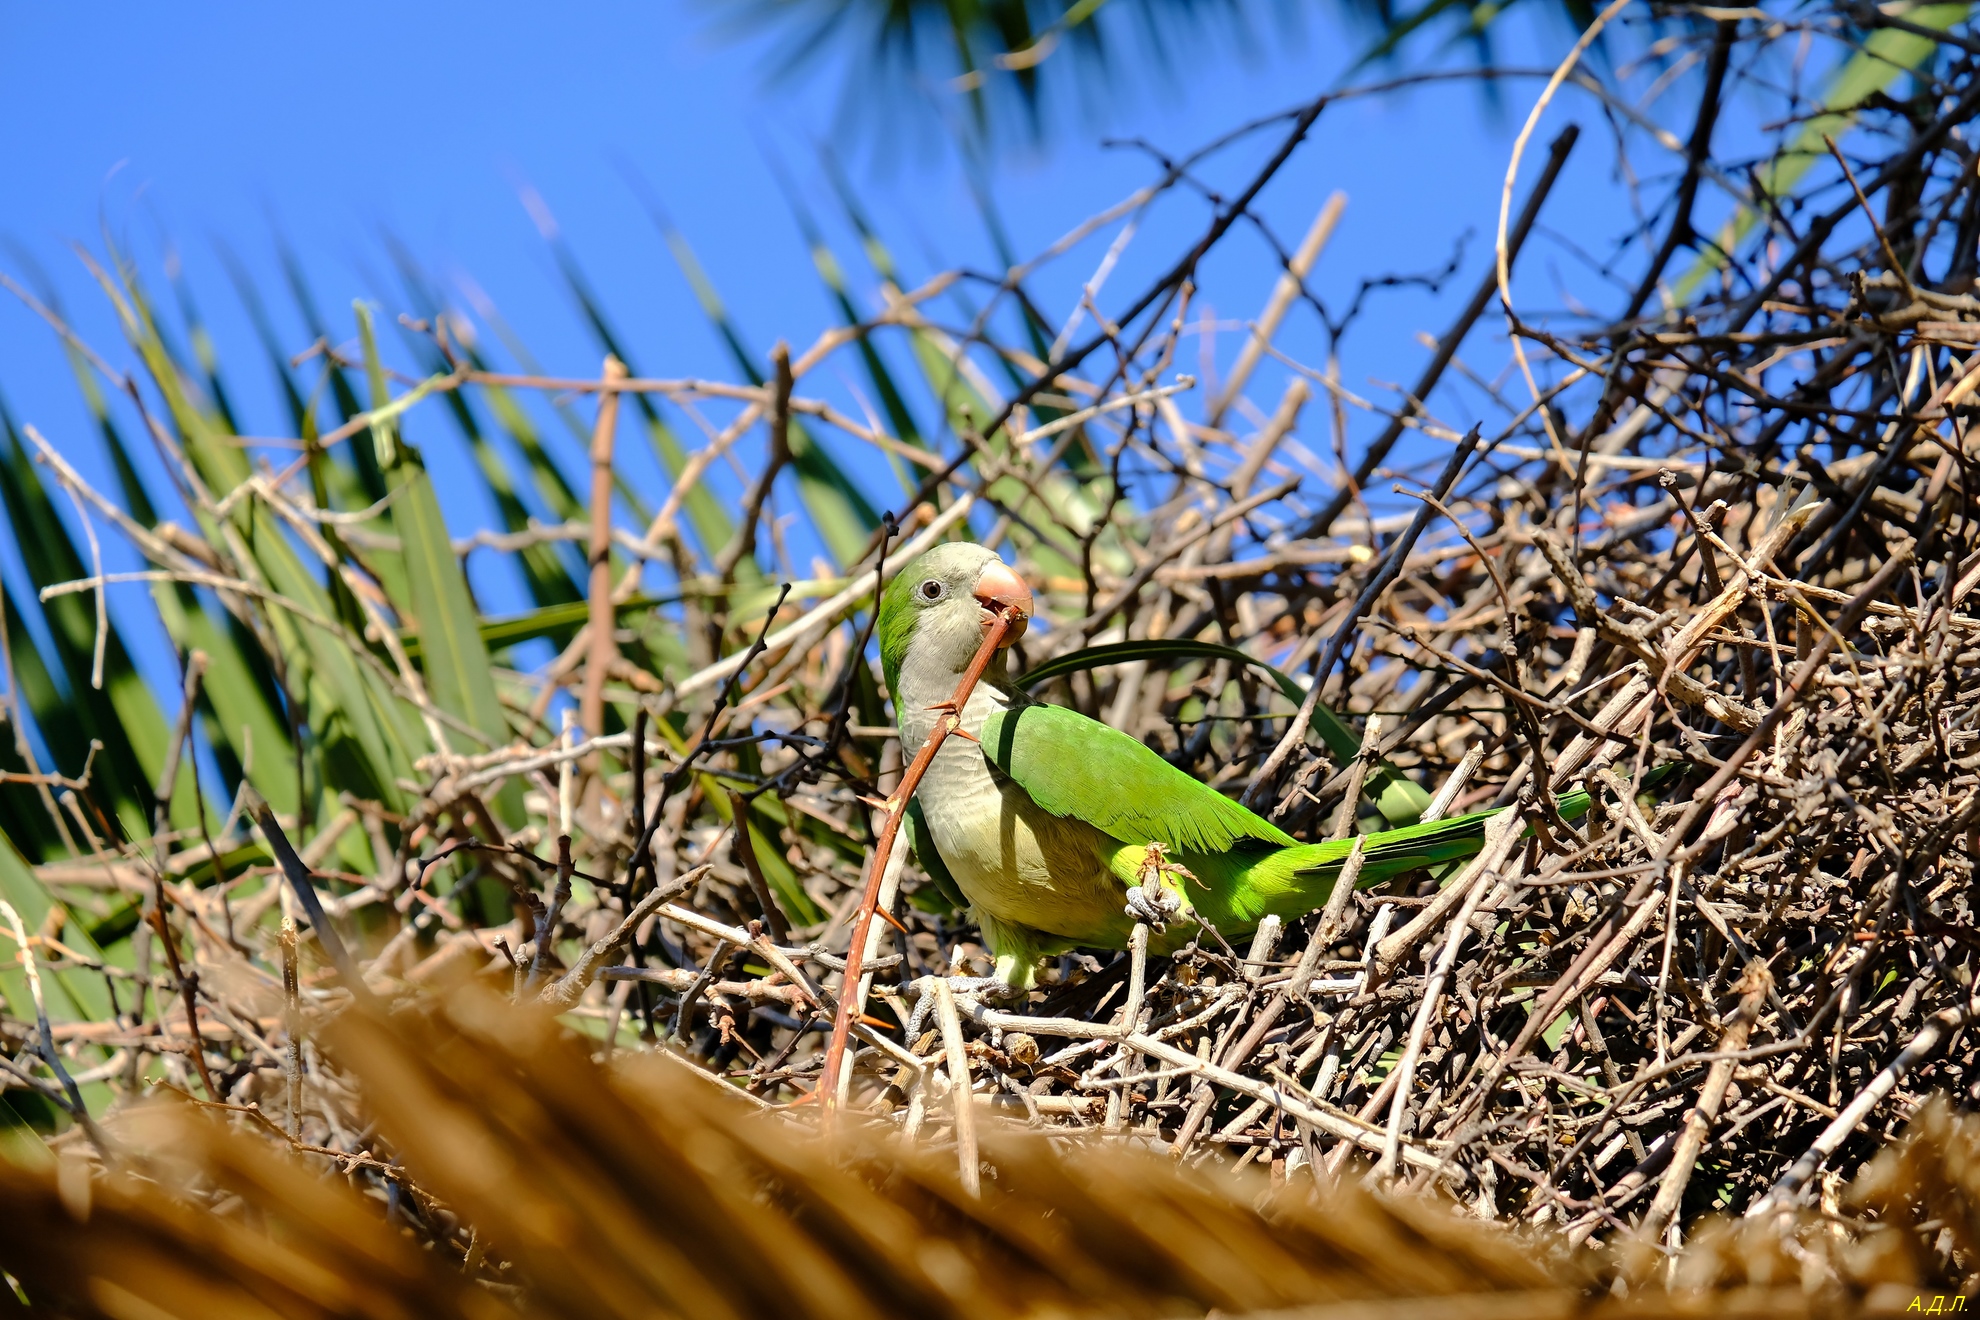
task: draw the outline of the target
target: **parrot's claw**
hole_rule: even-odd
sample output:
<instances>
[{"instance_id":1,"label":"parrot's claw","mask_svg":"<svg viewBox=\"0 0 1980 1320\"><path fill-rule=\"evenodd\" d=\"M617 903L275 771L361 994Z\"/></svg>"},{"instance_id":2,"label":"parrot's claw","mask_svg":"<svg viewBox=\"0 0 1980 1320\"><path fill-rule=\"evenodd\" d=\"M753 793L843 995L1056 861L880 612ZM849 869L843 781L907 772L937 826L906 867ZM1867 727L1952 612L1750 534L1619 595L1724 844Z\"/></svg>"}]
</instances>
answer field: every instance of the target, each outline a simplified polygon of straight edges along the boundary
<instances>
[{"instance_id":1,"label":"parrot's claw","mask_svg":"<svg viewBox=\"0 0 1980 1320\"><path fill-rule=\"evenodd\" d=\"M1157 933L1162 932L1170 921L1180 916L1183 906L1181 899L1172 891L1157 883L1127 888L1125 913L1133 921L1146 924Z\"/></svg>"},{"instance_id":2,"label":"parrot's claw","mask_svg":"<svg viewBox=\"0 0 1980 1320\"><path fill-rule=\"evenodd\" d=\"M954 976L946 979L954 997L959 1000L997 999L1006 1001L1023 998L1027 992L997 976ZM905 1033L910 1048L918 1040L935 1009L936 996L918 979L905 988L917 997Z\"/></svg>"}]
</instances>

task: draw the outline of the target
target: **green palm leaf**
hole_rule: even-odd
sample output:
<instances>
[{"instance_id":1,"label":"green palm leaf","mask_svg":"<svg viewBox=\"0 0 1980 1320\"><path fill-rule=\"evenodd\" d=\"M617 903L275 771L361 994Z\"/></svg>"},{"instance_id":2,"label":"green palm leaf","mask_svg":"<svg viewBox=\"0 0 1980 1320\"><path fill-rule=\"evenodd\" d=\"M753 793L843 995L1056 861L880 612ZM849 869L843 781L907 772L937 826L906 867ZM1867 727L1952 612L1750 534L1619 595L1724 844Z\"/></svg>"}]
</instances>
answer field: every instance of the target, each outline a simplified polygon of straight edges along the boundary
<instances>
[{"instance_id":1,"label":"green palm leaf","mask_svg":"<svg viewBox=\"0 0 1980 1320\"><path fill-rule=\"evenodd\" d=\"M214 617L201 603L196 592L186 584L161 582L152 584L153 605L179 653L201 650L208 655L207 677L200 690L200 703L217 756L230 780L255 753L287 767L293 760L289 731L278 714L279 688L266 658L235 619ZM156 527L159 517L90 365L72 345L66 345L73 375L110 453L128 514L145 527ZM299 804L294 775L265 776L267 799L283 812L294 812ZM218 366L208 351L208 380L218 382ZM175 789L175 798L191 792L189 783Z\"/></svg>"},{"instance_id":2,"label":"green palm leaf","mask_svg":"<svg viewBox=\"0 0 1980 1320\"><path fill-rule=\"evenodd\" d=\"M249 560L239 566L275 597L298 604L301 613L270 603L264 616L290 669L289 691L304 701L305 723L325 746L326 755L316 762L324 779L303 796L313 800L318 792L344 789L397 810L404 804L399 782L413 777L410 750L421 741L400 720L401 705L387 679L367 664L333 621L347 617L333 594L300 558L280 522L251 499L236 502L225 531L206 507L193 513L209 544L242 544ZM251 476L248 455L182 387L182 369L166 349L144 304L130 288L98 270L98 279L165 406L187 458L209 490L229 493ZM275 767L258 755L252 779L294 771Z\"/></svg>"},{"instance_id":3,"label":"green palm leaf","mask_svg":"<svg viewBox=\"0 0 1980 1320\"><path fill-rule=\"evenodd\" d=\"M112 1017L112 1005L102 977L82 971L49 969L43 972L44 997L51 1021L103 1021ZM41 925L58 900L47 891L10 839L0 834L0 898L7 899L30 931ZM0 999L15 1019L32 1023L36 1013L24 973L16 959L8 958L0 971ZM83 921L71 920L64 931L63 940L84 952L102 956ZM104 1083L82 1087L84 1103L97 1112L111 1100L111 1093ZM4 1110L0 1110L0 1125L6 1122Z\"/></svg>"},{"instance_id":4,"label":"green palm leaf","mask_svg":"<svg viewBox=\"0 0 1980 1320\"><path fill-rule=\"evenodd\" d=\"M465 391L452 389L442 397L458 428L467 441L484 484L507 531L515 534L529 529L530 515L508 466L497 453ZM583 563L567 543L538 543L526 546L516 555L533 602L540 607L582 601ZM408 253L393 243L393 255L417 315L432 322L444 312ZM444 373L451 369L430 337L406 332L403 341L422 360L429 373ZM460 350L478 369L486 366L470 346ZM570 515L558 513L559 521Z\"/></svg>"},{"instance_id":5,"label":"green palm leaf","mask_svg":"<svg viewBox=\"0 0 1980 1320\"><path fill-rule=\"evenodd\" d=\"M483 618L478 621L477 630L485 648L491 652L540 638L567 638L588 620L589 604L584 599L573 602L545 606L519 615ZM614 604L615 614L619 619L679 602L679 597L658 598L639 596ZM406 629L400 633L401 642L410 658L421 660L423 643L417 629Z\"/></svg>"},{"instance_id":6,"label":"green palm leaf","mask_svg":"<svg viewBox=\"0 0 1980 1320\"><path fill-rule=\"evenodd\" d=\"M154 789L163 764L170 732L155 695L135 668L115 622L105 630L101 689L92 684L97 631L94 594L63 594L38 606L54 645L52 671L66 678L70 690L59 698L76 714L76 742L51 746L64 773L79 773L92 739L103 744L93 771L102 803L115 811L133 838L150 833ZM41 589L87 577L92 570L75 546L8 415L0 412L0 496L30 580ZM174 824L193 823L190 791L180 800L175 793Z\"/></svg>"},{"instance_id":7,"label":"green palm leaf","mask_svg":"<svg viewBox=\"0 0 1980 1320\"><path fill-rule=\"evenodd\" d=\"M479 633L479 621L421 455L398 434L396 419L379 422L373 434L394 496L389 515L399 535L407 588L403 604L421 641L421 664L433 703L481 734L480 747L460 736L454 750L476 753L509 741L507 722L496 695L490 658ZM391 402L368 307L354 303L375 412ZM521 785L512 783L498 800L512 821L522 820Z\"/></svg>"}]
</instances>

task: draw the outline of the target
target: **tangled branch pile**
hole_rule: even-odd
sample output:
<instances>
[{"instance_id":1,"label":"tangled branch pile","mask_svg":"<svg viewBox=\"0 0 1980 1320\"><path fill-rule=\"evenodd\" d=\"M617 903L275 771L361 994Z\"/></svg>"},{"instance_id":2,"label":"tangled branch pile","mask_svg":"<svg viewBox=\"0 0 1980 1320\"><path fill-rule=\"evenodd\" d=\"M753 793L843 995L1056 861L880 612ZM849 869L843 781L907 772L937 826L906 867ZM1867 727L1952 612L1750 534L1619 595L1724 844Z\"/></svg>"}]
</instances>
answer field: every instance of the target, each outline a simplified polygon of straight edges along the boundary
<instances>
[{"instance_id":1,"label":"tangled branch pile","mask_svg":"<svg viewBox=\"0 0 1980 1320\"><path fill-rule=\"evenodd\" d=\"M1331 201L1296 248L1278 241L1254 204L1325 121L1326 97L1238 136L1272 142L1262 169L1213 189L1231 142L1182 161L1039 261L1192 187L1212 198L1202 241L1144 292L1099 315L1107 259L1062 329L1040 321L1025 291L1038 266L882 288L882 306L744 385L629 375L620 350L595 381L496 371L466 318L409 285L406 349L431 369L395 388L363 307L355 355L323 338L304 358L344 415L321 428L297 388L296 444L257 466L210 371L177 360L133 271L105 276L145 375L128 377L74 340L127 488L113 499L30 427L4 482L58 654L46 663L8 600L15 753L1 797L11 933L23 956L0 1027L9 1107L75 1145L113 1101L157 1082L236 1107L398 1198L371 1116L384 1104L317 1053L312 1035L350 1001L411 1001L463 971L560 1010L605 1053L666 1050L770 1105L820 1096L823 1033L846 996L858 1039L845 1105L953 1158L973 1185L989 1118L1168 1149L1184 1163L1260 1164L1279 1184L1363 1167L1583 1241L1678 1242L1700 1215L1822 1204L1937 1091L1980 1097L1973 1044L1980 555L1967 429L1980 376L1978 45L1945 14L1847 13L1763 21L1727 11L1673 22L1655 64L1565 82L1606 107L1627 161L1652 92L1696 86L1696 114L1665 197L1607 266L1637 270L1616 317L1525 312L1509 279L1576 139L1565 132L1500 231L1495 263L1413 387L1385 409L1274 342L1298 302L1347 327L1304 283L1341 212ZM861 994L838 986L875 815L904 762L869 648L874 585L928 545L965 534L1004 550L1039 591L1020 665L1032 689L1130 732L1303 838L1346 837L1441 814L1497 807L1480 856L1230 943L1212 930L1174 958L1070 954L1013 1010L962 1000L938 1031L902 1040L907 995L986 964L972 925L909 866L879 886L901 933L878 926ZM1206 254L1238 233L1263 237L1285 273L1219 382L1176 375ZM412 425L448 406L508 525L450 546ZM152 710L103 599L140 580L187 662L176 724ZM1721 105L1770 96L1791 118L1761 165L1711 154ZM1805 40L1859 42L1821 115L1775 82ZM513 620L477 615L463 560L508 555L538 608ZM897 466L905 514L882 519L832 449L850 439ZM536 410L573 418L591 463L587 503L549 458ZM160 515L121 439L120 417L157 447L185 521ZM861 421L816 382L856 352L889 416ZM673 474L658 500L622 480L623 431L640 426ZM1495 382L1457 353L1496 297L1510 358ZM94 524L113 525L148 563L132 573L105 567ZM90 527L85 565L43 481L63 488ZM1975 1269L1961 1237L1919 1280ZM879 350L898 346L924 369L903 389ZM1349 416L1366 411L1381 428L1349 461ZM1563 821L1554 797L1585 784L1593 813ZM518 648L545 637L559 649L533 669ZM229 780L202 787L196 743ZM1708 240L1709 190L1733 209Z\"/></svg>"}]
</instances>

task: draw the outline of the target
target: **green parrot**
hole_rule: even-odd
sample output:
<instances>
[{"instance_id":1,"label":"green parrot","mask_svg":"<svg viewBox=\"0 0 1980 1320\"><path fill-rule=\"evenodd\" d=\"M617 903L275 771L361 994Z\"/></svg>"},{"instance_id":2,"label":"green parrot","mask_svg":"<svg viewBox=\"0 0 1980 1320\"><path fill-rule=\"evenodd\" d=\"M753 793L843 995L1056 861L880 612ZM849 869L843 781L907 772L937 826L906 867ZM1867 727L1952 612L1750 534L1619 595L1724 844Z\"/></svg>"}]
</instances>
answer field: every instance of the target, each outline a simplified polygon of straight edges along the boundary
<instances>
[{"instance_id":1,"label":"green parrot","mask_svg":"<svg viewBox=\"0 0 1980 1320\"><path fill-rule=\"evenodd\" d=\"M1151 925L1151 951L1172 952L1208 924L1228 940L1247 934L1268 914L1288 919L1324 906L1354 841L1301 844L1277 826L1171 764L1138 740L1072 710L1035 701L1011 681L1001 649L961 710L961 736L947 739L923 778L907 815L911 846L923 869L951 900L968 907L996 961L995 976L973 981L978 991L1015 994L1029 988L1040 960L1079 946L1124 949L1137 921ZM922 554L892 581L883 594L876 630L904 755L922 747L999 608L1030 617L1032 594L1016 573L982 545L949 542ZM1490 810L1367 836L1361 885L1477 853ZM1557 799L1564 819L1587 811L1585 792ZM1021 623L1005 635L1005 648L1023 631Z\"/></svg>"}]
</instances>

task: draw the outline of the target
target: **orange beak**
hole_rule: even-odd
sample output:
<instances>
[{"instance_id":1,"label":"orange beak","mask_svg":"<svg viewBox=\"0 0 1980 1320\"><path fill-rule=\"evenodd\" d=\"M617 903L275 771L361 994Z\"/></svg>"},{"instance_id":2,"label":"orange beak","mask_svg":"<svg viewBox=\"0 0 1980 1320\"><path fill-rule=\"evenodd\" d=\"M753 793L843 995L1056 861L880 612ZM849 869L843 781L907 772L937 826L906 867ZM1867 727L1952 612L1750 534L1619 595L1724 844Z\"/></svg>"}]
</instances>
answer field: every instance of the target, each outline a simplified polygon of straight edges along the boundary
<instances>
[{"instance_id":1,"label":"orange beak","mask_svg":"<svg viewBox=\"0 0 1980 1320\"><path fill-rule=\"evenodd\" d=\"M1024 633L1033 608L1033 598L1030 589L1014 571L1000 560L992 560L980 574L973 593L976 600L993 616L1000 611L1015 610L1015 620L1002 639L1001 647L1007 647L1015 643Z\"/></svg>"}]
</instances>

